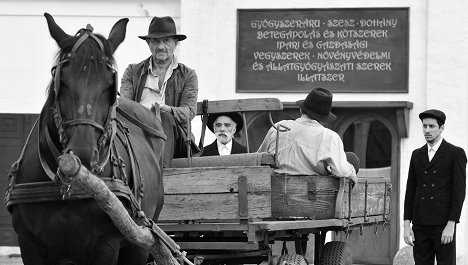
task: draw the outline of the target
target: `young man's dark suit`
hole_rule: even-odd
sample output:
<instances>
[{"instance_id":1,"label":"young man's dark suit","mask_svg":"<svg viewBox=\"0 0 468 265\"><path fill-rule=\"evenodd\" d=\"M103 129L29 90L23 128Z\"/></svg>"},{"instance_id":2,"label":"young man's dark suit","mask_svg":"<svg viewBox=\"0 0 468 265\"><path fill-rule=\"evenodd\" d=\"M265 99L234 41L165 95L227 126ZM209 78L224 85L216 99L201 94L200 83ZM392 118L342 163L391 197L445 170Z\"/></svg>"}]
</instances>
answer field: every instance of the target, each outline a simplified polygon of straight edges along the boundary
<instances>
[{"instance_id":1,"label":"young man's dark suit","mask_svg":"<svg viewBox=\"0 0 468 265\"><path fill-rule=\"evenodd\" d=\"M212 144L205 146L201 155L202 156L218 156L219 154L218 148L217 145L217 140L215 140ZM231 154L235 154L246 153L247 151L246 147L238 143L233 139L232 140L232 145Z\"/></svg>"},{"instance_id":2,"label":"young man's dark suit","mask_svg":"<svg viewBox=\"0 0 468 265\"><path fill-rule=\"evenodd\" d=\"M438 257L444 260L438 260L438 265L447 264L455 264L456 255L455 248L455 234L452 242L445 245L441 245L441 235L448 221L454 221L458 223L460 218L463 202L465 197L466 175L466 167L467 159L464 150L447 142L443 139L441 144L431 161L429 161L427 144L420 148L413 151L409 169L407 187L405 196L404 211L404 220L412 220L415 237L414 255L416 264L433 264L434 260L434 248L442 254Z\"/></svg>"}]
</instances>

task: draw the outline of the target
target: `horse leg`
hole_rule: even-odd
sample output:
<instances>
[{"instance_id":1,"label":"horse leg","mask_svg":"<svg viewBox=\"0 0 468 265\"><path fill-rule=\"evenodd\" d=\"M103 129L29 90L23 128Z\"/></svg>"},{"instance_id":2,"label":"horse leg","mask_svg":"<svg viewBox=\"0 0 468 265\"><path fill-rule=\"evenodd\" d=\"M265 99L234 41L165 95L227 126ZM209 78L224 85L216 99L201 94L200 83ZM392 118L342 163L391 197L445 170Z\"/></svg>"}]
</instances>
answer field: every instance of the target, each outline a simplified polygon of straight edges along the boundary
<instances>
[{"instance_id":1,"label":"horse leg","mask_svg":"<svg viewBox=\"0 0 468 265\"><path fill-rule=\"evenodd\" d=\"M144 249L144 248L139 247L132 244L128 244L128 245L121 249L119 253L119 256L117 265L145 265L149 254L149 251Z\"/></svg>"},{"instance_id":2,"label":"horse leg","mask_svg":"<svg viewBox=\"0 0 468 265\"><path fill-rule=\"evenodd\" d=\"M12 211L12 218L14 229L18 236L18 241L20 248L22 258L24 265L32 265L36 264L39 265L43 265L47 264L47 255L45 247L41 244L28 228L23 219L20 213L21 213L20 208L14 207Z\"/></svg>"},{"instance_id":3,"label":"horse leg","mask_svg":"<svg viewBox=\"0 0 468 265\"><path fill-rule=\"evenodd\" d=\"M18 240L20 248L22 258L24 265L44 265L48 264L46 258L47 257L46 252L43 246L36 239L33 235L28 232L25 233L21 231L18 235Z\"/></svg>"},{"instance_id":4,"label":"horse leg","mask_svg":"<svg viewBox=\"0 0 468 265\"><path fill-rule=\"evenodd\" d=\"M122 238L120 236L112 235L113 236L108 236L102 239L100 239L97 245L93 252L93 263L91 264L98 265L116 265L117 263L120 246L122 242Z\"/></svg>"}]
</instances>

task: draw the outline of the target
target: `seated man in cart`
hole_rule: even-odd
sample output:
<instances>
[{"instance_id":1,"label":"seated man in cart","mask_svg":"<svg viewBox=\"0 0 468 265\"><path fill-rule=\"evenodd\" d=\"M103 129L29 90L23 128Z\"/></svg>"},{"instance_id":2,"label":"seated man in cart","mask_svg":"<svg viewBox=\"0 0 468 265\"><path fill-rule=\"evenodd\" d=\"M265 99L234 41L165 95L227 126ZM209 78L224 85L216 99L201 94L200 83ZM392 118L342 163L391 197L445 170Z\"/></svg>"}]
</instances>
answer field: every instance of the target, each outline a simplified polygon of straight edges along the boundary
<instances>
[{"instance_id":1,"label":"seated man in cart","mask_svg":"<svg viewBox=\"0 0 468 265\"><path fill-rule=\"evenodd\" d=\"M201 156L209 156L226 155L235 154L246 153L247 151L246 147L234 140L234 135L238 134L242 130L243 126L243 120L240 114L236 112L228 112L222 113L209 114L207 123L207 127L215 134L216 140L212 143L204 147Z\"/></svg>"},{"instance_id":2,"label":"seated man in cart","mask_svg":"<svg viewBox=\"0 0 468 265\"><path fill-rule=\"evenodd\" d=\"M277 163L276 173L285 173L291 175L325 175L332 174L337 177L347 178L351 180L353 185L357 183L357 178L356 173L358 169L359 159L352 153L346 154L344 150L343 142L337 133L321 125L320 122L332 121L337 117L331 112L332 100L332 93L326 89L320 88L314 88L305 99L297 101L296 104L300 107L301 117L295 120L284 120L277 123L269 130L263 142L257 152L266 152L276 155ZM276 129L280 130L280 137L278 142Z\"/></svg>"}]
</instances>

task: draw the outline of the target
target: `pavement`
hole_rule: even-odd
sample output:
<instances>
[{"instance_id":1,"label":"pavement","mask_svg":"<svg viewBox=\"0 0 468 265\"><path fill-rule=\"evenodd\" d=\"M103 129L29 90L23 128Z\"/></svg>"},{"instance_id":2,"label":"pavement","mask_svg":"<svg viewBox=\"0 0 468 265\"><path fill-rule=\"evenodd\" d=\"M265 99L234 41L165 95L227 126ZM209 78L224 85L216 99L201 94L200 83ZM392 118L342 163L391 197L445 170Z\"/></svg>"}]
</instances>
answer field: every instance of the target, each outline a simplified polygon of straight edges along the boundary
<instances>
[{"instance_id":1,"label":"pavement","mask_svg":"<svg viewBox=\"0 0 468 265\"><path fill-rule=\"evenodd\" d=\"M23 265L20 252L19 247L0 247L0 264L3 265Z\"/></svg>"},{"instance_id":2,"label":"pavement","mask_svg":"<svg viewBox=\"0 0 468 265\"><path fill-rule=\"evenodd\" d=\"M9 257L11 256L0 255L0 264L5 265L23 265L23 263L21 257L13 257L15 256Z\"/></svg>"}]
</instances>

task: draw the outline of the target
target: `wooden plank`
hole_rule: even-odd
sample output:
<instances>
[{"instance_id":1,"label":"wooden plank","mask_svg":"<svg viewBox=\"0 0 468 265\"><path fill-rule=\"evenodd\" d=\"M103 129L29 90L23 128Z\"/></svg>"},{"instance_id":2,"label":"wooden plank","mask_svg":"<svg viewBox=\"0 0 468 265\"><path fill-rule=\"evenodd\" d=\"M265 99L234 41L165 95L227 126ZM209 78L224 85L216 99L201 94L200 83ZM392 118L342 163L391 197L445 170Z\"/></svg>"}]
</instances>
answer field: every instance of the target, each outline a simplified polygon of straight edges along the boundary
<instances>
[{"instance_id":1,"label":"wooden plank","mask_svg":"<svg viewBox=\"0 0 468 265\"><path fill-rule=\"evenodd\" d=\"M253 193L259 193L270 192L271 188L270 181L270 176L272 173L272 169L268 167L237 167L210 167L188 168L168 168L164 169L164 185L165 195L195 194L238 193L238 176L248 176L248 192Z\"/></svg>"},{"instance_id":2,"label":"wooden plank","mask_svg":"<svg viewBox=\"0 0 468 265\"><path fill-rule=\"evenodd\" d=\"M291 220L257 221L251 222L247 225L236 223L211 223L207 224L201 223L202 224L194 223L188 224L166 223L157 223L165 232L174 232L178 231L182 232L201 231L199 232L214 231L224 232L229 231L247 231L249 228L255 232L263 230L272 231L297 230L325 228L341 228L346 227L348 223L352 223L352 228L357 225L365 223L363 216L362 217L352 218L350 222L346 219L335 219L337 218L320 220ZM370 218L369 223L382 222L383 220L383 216L375 216Z\"/></svg>"},{"instance_id":3,"label":"wooden plank","mask_svg":"<svg viewBox=\"0 0 468 265\"><path fill-rule=\"evenodd\" d=\"M201 249L210 250L257 250L259 249L259 245L258 243L246 242L178 242L178 246L179 245L181 249L188 250L192 249L203 250Z\"/></svg>"},{"instance_id":4,"label":"wooden plank","mask_svg":"<svg viewBox=\"0 0 468 265\"><path fill-rule=\"evenodd\" d=\"M283 106L282 102L277 98L252 98L248 99L221 100L215 101L208 101L208 113L234 112L264 111L269 111L282 110ZM202 106L203 102L197 102L197 115L203 114Z\"/></svg>"},{"instance_id":5,"label":"wooden plank","mask_svg":"<svg viewBox=\"0 0 468 265\"><path fill-rule=\"evenodd\" d=\"M257 226L259 230L278 231L286 230L303 229L308 229L332 227L345 227L347 223L348 223L346 219L325 219L323 220L301 220L279 221L263 221L253 222L251 226Z\"/></svg>"},{"instance_id":6,"label":"wooden plank","mask_svg":"<svg viewBox=\"0 0 468 265\"><path fill-rule=\"evenodd\" d=\"M222 219L239 220L239 195L238 180L241 175L247 177L247 194L248 218L267 218L271 216L271 189L270 176L273 170L269 167L231 167L219 168L210 167L206 168L178 168L164 169L165 202L159 220L164 221L191 220L217 220Z\"/></svg>"},{"instance_id":7,"label":"wooden plank","mask_svg":"<svg viewBox=\"0 0 468 265\"><path fill-rule=\"evenodd\" d=\"M165 201L159 220L163 221L170 220L204 220L229 219L234 220L239 219L238 193L221 193L217 194L165 195ZM248 194L248 218L267 218L271 216L271 201L269 192L262 194Z\"/></svg>"},{"instance_id":8,"label":"wooden plank","mask_svg":"<svg viewBox=\"0 0 468 265\"><path fill-rule=\"evenodd\" d=\"M304 217L315 219L324 219L333 218L335 214L335 204L340 180L332 176L290 176L282 174L272 176L272 211L273 217L281 217L285 218Z\"/></svg>"},{"instance_id":9,"label":"wooden plank","mask_svg":"<svg viewBox=\"0 0 468 265\"><path fill-rule=\"evenodd\" d=\"M190 158L190 164L189 162L189 158L177 158L172 160L171 168L203 167L217 167L254 166L270 166L274 165L274 155L267 153L264 152L260 153L249 153L235 154L220 156L214 156L194 157Z\"/></svg>"},{"instance_id":10,"label":"wooden plank","mask_svg":"<svg viewBox=\"0 0 468 265\"><path fill-rule=\"evenodd\" d=\"M248 231L248 224L242 224L238 222L232 222L232 219L231 222L225 223L214 222L210 223L181 223L175 222L167 223L169 222L158 221L157 225L167 232L174 232L178 231L183 232L200 231L205 232L210 231L210 232L233 231Z\"/></svg>"}]
</instances>

